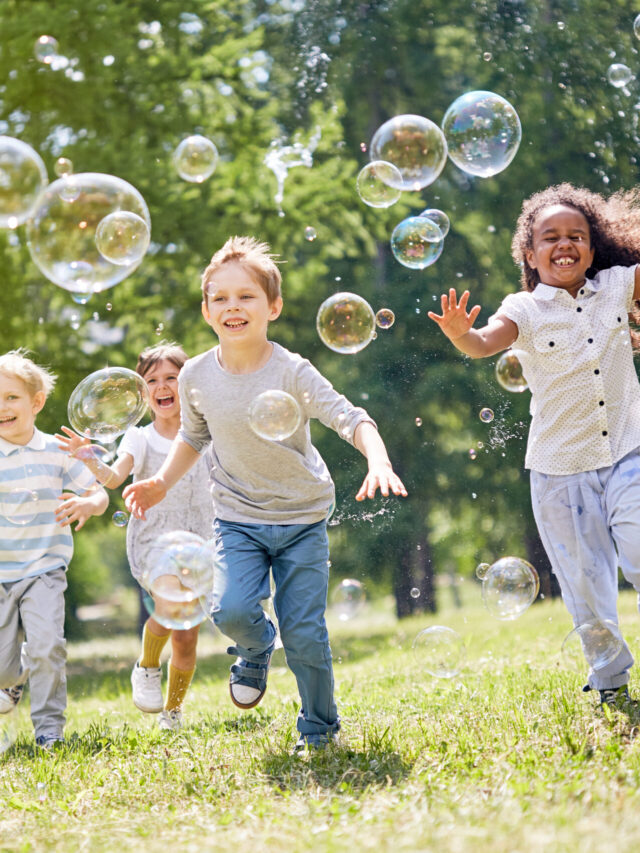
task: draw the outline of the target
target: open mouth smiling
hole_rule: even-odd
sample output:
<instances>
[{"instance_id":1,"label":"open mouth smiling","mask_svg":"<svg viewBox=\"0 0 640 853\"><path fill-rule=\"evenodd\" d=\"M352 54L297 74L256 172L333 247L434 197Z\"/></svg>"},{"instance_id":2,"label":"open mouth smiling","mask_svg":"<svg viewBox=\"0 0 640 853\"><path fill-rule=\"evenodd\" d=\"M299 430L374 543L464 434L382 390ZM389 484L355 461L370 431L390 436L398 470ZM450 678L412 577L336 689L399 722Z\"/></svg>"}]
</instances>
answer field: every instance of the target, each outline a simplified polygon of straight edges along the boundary
<instances>
[{"instance_id":1,"label":"open mouth smiling","mask_svg":"<svg viewBox=\"0 0 640 853\"><path fill-rule=\"evenodd\" d=\"M572 266L577 263L577 259L566 256L563 256L556 258L552 261L555 265L563 267L567 267Z\"/></svg>"},{"instance_id":2,"label":"open mouth smiling","mask_svg":"<svg viewBox=\"0 0 640 853\"><path fill-rule=\"evenodd\" d=\"M168 396L156 397L156 404L161 408L169 407L173 404L175 399L173 395L166 395Z\"/></svg>"},{"instance_id":3,"label":"open mouth smiling","mask_svg":"<svg viewBox=\"0 0 640 853\"><path fill-rule=\"evenodd\" d=\"M224 322L225 327L229 328L234 329L240 328L246 326L247 322L246 320L237 319L233 320L228 320Z\"/></svg>"}]
</instances>

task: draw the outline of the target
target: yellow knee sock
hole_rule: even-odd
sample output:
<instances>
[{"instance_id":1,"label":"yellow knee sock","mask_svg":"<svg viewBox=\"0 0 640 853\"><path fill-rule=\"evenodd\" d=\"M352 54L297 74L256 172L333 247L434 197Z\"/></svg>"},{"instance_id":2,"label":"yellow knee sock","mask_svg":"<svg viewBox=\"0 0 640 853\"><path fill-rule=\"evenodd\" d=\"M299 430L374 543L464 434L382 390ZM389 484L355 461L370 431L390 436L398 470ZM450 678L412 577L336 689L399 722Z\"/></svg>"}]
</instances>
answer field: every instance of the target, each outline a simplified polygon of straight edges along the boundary
<instances>
[{"instance_id":1,"label":"yellow knee sock","mask_svg":"<svg viewBox=\"0 0 640 853\"><path fill-rule=\"evenodd\" d=\"M165 711L180 710L195 671L195 668L189 671L177 670L170 662L168 672L168 683L167 698L165 706Z\"/></svg>"},{"instance_id":2,"label":"yellow knee sock","mask_svg":"<svg viewBox=\"0 0 640 853\"><path fill-rule=\"evenodd\" d=\"M139 663L141 667L150 668L159 667L161 653L170 635L160 636L153 633L145 623L143 632L142 647L142 651Z\"/></svg>"}]
</instances>

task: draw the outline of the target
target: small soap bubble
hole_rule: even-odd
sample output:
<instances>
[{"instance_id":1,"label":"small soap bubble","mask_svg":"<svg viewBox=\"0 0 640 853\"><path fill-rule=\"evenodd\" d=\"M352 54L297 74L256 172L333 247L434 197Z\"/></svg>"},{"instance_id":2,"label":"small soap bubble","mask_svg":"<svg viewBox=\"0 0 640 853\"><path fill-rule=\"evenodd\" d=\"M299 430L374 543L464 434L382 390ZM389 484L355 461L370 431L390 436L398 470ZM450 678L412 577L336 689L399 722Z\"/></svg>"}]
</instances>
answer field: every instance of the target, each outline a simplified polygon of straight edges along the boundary
<instances>
[{"instance_id":1,"label":"small soap bubble","mask_svg":"<svg viewBox=\"0 0 640 853\"><path fill-rule=\"evenodd\" d=\"M54 37L47 35L41 35L36 41L34 47L34 54L37 61L47 65L51 65L58 55L59 46L57 41Z\"/></svg>"},{"instance_id":2,"label":"small soap bubble","mask_svg":"<svg viewBox=\"0 0 640 853\"><path fill-rule=\"evenodd\" d=\"M477 457L477 453L475 449L474 448L470 448L468 452L469 458L474 461Z\"/></svg>"},{"instance_id":3,"label":"small soap bubble","mask_svg":"<svg viewBox=\"0 0 640 853\"><path fill-rule=\"evenodd\" d=\"M312 242L316 239L317 235L316 229L310 226L307 226L304 232L304 236L307 241Z\"/></svg>"},{"instance_id":4,"label":"small soap bubble","mask_svg":"<svg viewBox=\"0 0 640 853\"><path fill-rule=\"evenodd\" d=\"M255 398L250 405L248 414L249 424L254 433L261 438L271 441L281 441L291 436L299 427L301 420L301 414L299 406L294 397L284 391L278 390L270 390L262 393Z\"/></svg>"},{"instance_id":5,"label":"small soap bubble","mask_svg":"<svg viewBox=\"0 0 640 853\"><path fill-rule=\"evenodd\" d=\"M434 122L422 116L409 114L396 116L383 124L375 133L371 141L370 156L372 161L383 161L392 163L401 172L401 181L394 180L391 185L401 190L415 191L426 187L438 178L446 162L447 146L443 132Z\"/></svg>"},{"instance_id":6,"label":"small soap bubble","mask_svg":"<svg viewBox=\"0 0 640 853\"><path fill-rule=\"evenodd\" d=\"M504 170L516 155L521 139L521 125L517 112L507 100L496 94L488 91L471 91L457 98L448 108L443 119L442 126L448 147L448 155L460 169L469 174L481 177L490 177Z\"/></svg>"},{"instance_id":7,"label":"small soap bubble","mask_svg":"<svg viewBox=\"0 0 640 853\"><path fill-rule=\"evenodd\" d=\"M115 511L112 516L112 521L115 526L121 528L127 526L129 519L129 514L124 511Z\"/></svg>"},{"instance_id":8,"label":"small soap bubble","mask_svg":"<svg viewBox=\"0 0 640 853\"><path fill-rule=\"evenodd\" d=\"M537 597L539 590L539 581L537 572L531 564L521 558L508 556L501 558L489 567L482 581L482 593L483 601L488 611L496 618L502 620L514 620L524 613Z\"/></svg>"},{"instance_id":9,"label":"small soap bubble","mask_svg":"<svg viewBox=\"0 0 640 853\"><path fill-rule=\"evenodd\" d=\"M479 416L480 420L485 423L489 423L493 421L494 417L494 412L489 408L485 408L480 409Z\"/></svg>"},{"instance_id":10,"label":"small soap bubble","mask_svg":"<svg viewBox=\"0 0 640 853\"><path fill-rule=\"evenodd\" d=\"M567 636L563 642L561 650L565 662L573 669L581 669L586 661L592 669L596 671L605 667L612 663L622 650L624 642L621 633L617 625L612 620L601 620L593 619L585 622L575 627Z\"/></svg>"},{"instance_id":11,"label":"small soap bubble","mask_svg":"<svg viewBox=\"0 0 640 853\"><path fill-rule=\"evenodd\" d=\"M35 209L39 195L47 183L47 173L43 161L37 152L27 144L17 139L6 136L0 136L0 228L14 229L25 222L31 217Z\"/></svg>"},{"instance_id":12,"label":"small soap bubble","mask_svg":"<svg viewBox=\"0 0 640 853\"><path fill-rule=\"evenodd\" d=\"M395 321L395 314L391 309L383 308L377 311L375 317L376 325L382 329L388 329L392 327Z\"/></svg>"},{"instance_id":13,"label":"small soap bubble","mask_svg":"<svg viewBox=\"0 0 640 853\"><path fill-rule=\"evenodd\" d=\"M56 161L54 166L54 170L55 174L59 177L67 176L73 173L73 164L71 160L67 158L63 157L59 157Z\"/></svg>"},{"instance_id":14,"label":"small soap bubble","mask_svg":"<svg viewBox=\"0 0 640 853\"><path fill-rule=\"evenodd\" d=\"M37 491L28 489L21 487L15 487L2 494L0 498L0 510L2 515L12 524L18 526L24 526L33 522L36 518L38 514L39 495Z\"/></svg>"},{"instance_id":15,"label":"small soap bubble","mask_svg":"<svg viewBox=\"0 0 640 853\"><path fill-rule=\"evenodd\" d=\"M423 423L422 418L418 417L415 418L415 423L417 427L421 427Z\"/></svg>"},{"instance_id":16,"label":"small soap bubble","mask_svg":"<svg viewBox=\"0 0 640 853\"><path fill-rule=\"evenodd\" d=\"M441 230L432 220L419 216L409 217L398 224L393 230L390 242L393 255L402 265L412 269L424 269L437 261L443 250L444 242Z\"/></svg>"},{"instance_id":17,"label":"small soap bubble","mask_svg":"<svg viewBox=\"0 0 640 853\"><path fill-rule=\"evenodd\" d=\"M352 579L343 579L337 587L335 587L331 595L331 603L333 611L341 621L346 621L354 617L363 609L366 599L366 594L363 586L358 580Z\"/></svg>"},{"instance_id":18,"label":"small soap bubble","mask_svg":"<svg viewBox=\"0 0 640 853\"><path fill-rule=\"evenodd\" d=\"M316 319L316 327L320 338L325 345L334 351L344 354L353 354L365 348L371 342L375 328L375 315L370 305L361 297L356 294L347 292L339 292L326 299L319 307Z\"/></svg>"},{"instance_id":19,"label":"small soap bubble","mask_svg":"<svg viewBox=\"0 0 640 853\"><path fill-rule=\"evenodd\" d=\"M82 293L81 291L71 293L71 298L76 304L83 305L87 304L92 295L91 291Z\"/></svg>"},{"instance_id":20,"label":"small soap bubble","mask_svg":"<svg viewBox=\"0 0 640 853\"><path fill-rule=\"evenodd\" d=\"M74 312L70 315L69 322L70 326L72 330L76 331L80 328L81 322L81 318L79 314Z\"/></svg>"},{"instance_id":21,"label":"small soap bubble","mask_svg":"<svg viewBox=\"0 0 640 853\"><path fill-rule=\"evenodd\" d=\"M476 575L478 579L483 580L486 576L488 572L491 567L490 564L482 562L477 565L476 570Z\"/></svg>"},{"instance_id":22,"label":"small soap bubble","mask_svg":"<svg viewBox=\"0 0 640 853\"><path fill-rule=\"evenodd\" d=\"M426 672L437 678L452 678L459 674L465 655L464 643L460 635L454 630L445 626L436 625L425 629L416 636L412 645L412 650L415 658Z\"/></svg>"},{"instance_id":23,"label":"small soap bubble","mask_svg":"<svg viewBox=\"0 0 640 853\"><path fill-rule=\"evenodd\" d=\"M450 229L450 220L446 213L439 209L435 208L427 208L418 215L428 219L435 223L439 228L442 234L442 238L446 237Z\"/></svg>"},{"instance_id":24,"label":"small soap bubble","mask_svg":"<svg viewBox=\"0 0 640 853\"><path fill-rule=\"evenodd\" d=\"M402 175L398 168L391 163L376 160L364 166L358 175L356 183L357 191L360 198L367 205L376 208L387 208L394 204L401 196Z\"/></svg>"},{"instance_id":25,"label":"small soap bubble","mask_svg":"<svg viewBox=\"0 0 640 853\"><path fill-rule=\"evenodd\" d=\"M495 372L496 378L498 382L505 390L516 393L520 393L528 389L528 383L524 377L521 364L515 352L511 350L507 350L501 354L496 363Z\"/></svg>"},{"instance_id":26,"label":"small soap bubble","mask_svg":"<svg viewBox=\"0 0 640 853\"><path fill-rule=\"evenodd\" d=\"M482 449L484 448L484 444L482 441L478 441L477 443L477 447L478 449Z\"/></svg>"},{"instance_id":27,"label":"small soap bubble","mask_svg":"<svg viewBox=\"0 0 640 853\"><path fill-rule=\"evenodd\" d=\"M413 587L410 591L410 596L414 599L416 599L420 597L420 591L417 587Z\"/></svg>"},{"instance_id":28,"label":"small soap bubble","mask_svg":"<svg viewBox=\"0 0 640 853\"><path fill-rule=\"evenodd\" d=\"M101 220L97 227L95 238L98 251L107 261L119 265L129 265L139 263L147 251L150 240L150 233L147 224L143 218L135 213L123 210L111 213Z\"/></svg>"},{"instance_id":29,"label":"small soap bubble","mask_svg":"<svg viewBox=\"0 0 640 853\"><path fill-rule=\"evenodd\" d=\"M620 63L612 63L607 70L607 78L609 83L616 88L622 88L628 84L634 76L630 68L624 64Z\"/></svg>"},{"instance_id":30,"label":"small soap bubble","mask_svg":"<svg viewBox=\"0 0 640 853\"><path fill-rule=\"evenodd\" d=\"M488 51L485 51L482 56L483 60L489 63L492 59L492 53Z\"/></svg>"},{"instance_id":31,"label":"small soap bubble","mask_svg":"<svg viewBox=\"0 0 640 853\"><path fill-rule=\"evenodd\" d=\"M46 783L42 782L37 782L36 785L37 797L39 802L42 803L46 801L47 795L47 788Z\"/></svg>"},{"instance_id":32,"label":"small soap bubble","mask_svg":"<svg viewBox=\"0 0 640 853\"><path fill-rule=\"evenodd\" d=\"M105 307L107 311L111 311L113 306L112 307L112 303L108 302Z\"/></svg>"},{"instance_id":33,"label":"small soap bubble","mask_svg":"<svg viewBox=\"0 0 640 853\"><path fill-rule=\"evenodd\" d=\"M362 142L360 144L360 149L364 154L367 150L367 146L366 143Z\"/></svg>"},{"instance_id":34,"label":"small soap bubble","mask_svg":"<svg viewBox=\"0 0 640 853\"><path fill-rule=\"evenodd\" d=\"M80 434L104 443L112 442L142 418L148 408L149 396L147 385L135 371L126 368L112 367L97 371L84 378L72 392L68 402L68 415L71 426Z\"/></svg>"},{"instance_id":35,"label":"small soap bubble","mask_svg":"<svg viewBox=\"0 0 640 853\"><path fill-rule=\"evenodd\" d=\"M173 163L180 177L187 182L202 183L215 171L219 157L217 148L212 141L201 135L192 135L183 140L176 148L173 155Z\"/></svg>"}]
</instances>

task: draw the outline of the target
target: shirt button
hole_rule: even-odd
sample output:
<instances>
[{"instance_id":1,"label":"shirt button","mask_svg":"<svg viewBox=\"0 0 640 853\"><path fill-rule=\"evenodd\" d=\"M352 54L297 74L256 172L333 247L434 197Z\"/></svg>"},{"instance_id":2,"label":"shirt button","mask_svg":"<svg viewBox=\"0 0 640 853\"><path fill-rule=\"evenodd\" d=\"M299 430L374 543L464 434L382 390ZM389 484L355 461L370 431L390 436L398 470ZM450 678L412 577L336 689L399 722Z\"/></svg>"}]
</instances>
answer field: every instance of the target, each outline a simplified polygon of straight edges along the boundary
<instances>
[{"instance_id":1,"label":"shirt button","mask_svg":"<svg viewBox=\"0 0 640 853\"><path fill-rule=\"evenodd\" d=\"M554 345L554 341L550 341L549 344L550 347L553 347Z\"/></svg>"},{"instance_id":2,"label":"shirt button","mask_svg":"<svg viewBox=\"0 0 640 853\"><path fill-rule=\"evenodd\" d=\"M588 341L588 343L591 343L589 344L593 343L593 338L589 338Z\"/></svg>"},{"instance_id":3,"label":"shirt button","mask_svg":"<svg viewBox=\"0 0 640 853\"><path fill-rule=\"evenodd\" d=\"M608 433L605 429L603 432L602 430L602 435L605 436L609 435L608 434Z\"/></svg>"},{"instance_id":4,"label":"shirt button","mask_svg":"<svg viewBox=\"0 0 640 853\"><path fill-rule=\"evenodd\" d=\"M621 317L617 317L617 321L620 322L621 322Z\"/></svg>"},{"instance_id":5,"label":"shirt button","mask_svg":"<svg viewBox=\"0 0 640 853\"><path fill-rule=\"evenodd\" d=\"M602 406L604 406L604 401L600 400L602 401L599 401L599 405Z\"/></svg>"},{"instance_id":6,"label":"shirt button","mask_svg":"<svg viewBox=\"0 0 640 853\"><path fill-rule=\"evenodd\" d=\"M579 314L582 310L582 308L581 307L577 307L577 309L576 309Z\"/></svg>"},{"instance_id":7,"label":"shirt button","mask_svg":"<svg viewBox=\"0 0 640 853\"><path fill-rule=\"evenodd\" d=\"M599 375L600 371L599 369L595 369L594 372L595 375Z\"/></svg>"},{"instance_id":8,"label":"shirt button","mask_svg":"<svg viewBox=\"0 0 640 853\"><path fill-rule=\"evenodd\" d=\"M583 295L584 293L584 289L581 289L580 291L580 295Z\"/></svg>"}]
</instances>

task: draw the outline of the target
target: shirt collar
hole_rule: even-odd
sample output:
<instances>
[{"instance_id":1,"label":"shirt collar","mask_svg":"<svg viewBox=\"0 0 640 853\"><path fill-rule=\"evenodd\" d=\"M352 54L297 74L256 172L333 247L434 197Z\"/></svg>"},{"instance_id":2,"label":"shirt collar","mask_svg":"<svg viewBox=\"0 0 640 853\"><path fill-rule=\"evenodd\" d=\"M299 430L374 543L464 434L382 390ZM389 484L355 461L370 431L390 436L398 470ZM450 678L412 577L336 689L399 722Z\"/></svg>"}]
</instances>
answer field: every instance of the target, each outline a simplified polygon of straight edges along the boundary
<instances>
[{"instance_id":1,"label":"shirt collar","mask_svg":"<svg viewBox=\"0 0 640 853\"><path fill-rule=\"evenodd\" d=\"M555 287L539 282L534 289L533 294L534 298L544 301L551 301L558 293L563 292L562 288ZM598 291L600 288L600 284L597 280L593 280L586 278L584 283L581 289L594 291Z\"/></svg>"},{"instance_id":2,"label":"shirt collar","mask_svg":"<svg viewBox=\"0 0 640 853\"><path fill-rule=\"evenodd\" d=\"M34 426L33 436L26 445L18 445L1 438L0 439L0 453L6 456L23 448L29 448L33 450L42 450L45 448L46 444L43 433L42 433Z\"/></svg>"}]
</instances>

